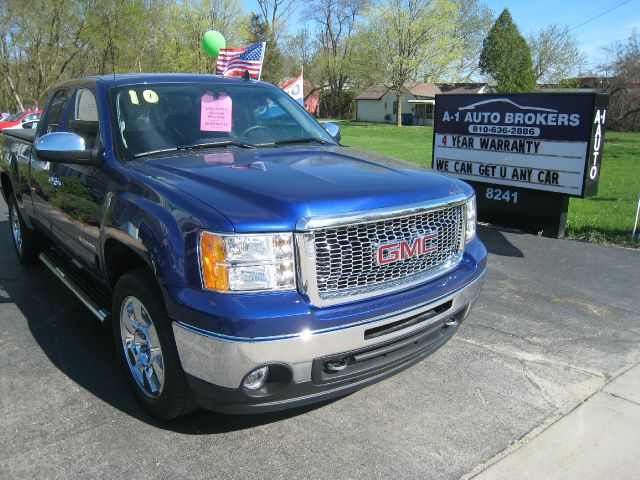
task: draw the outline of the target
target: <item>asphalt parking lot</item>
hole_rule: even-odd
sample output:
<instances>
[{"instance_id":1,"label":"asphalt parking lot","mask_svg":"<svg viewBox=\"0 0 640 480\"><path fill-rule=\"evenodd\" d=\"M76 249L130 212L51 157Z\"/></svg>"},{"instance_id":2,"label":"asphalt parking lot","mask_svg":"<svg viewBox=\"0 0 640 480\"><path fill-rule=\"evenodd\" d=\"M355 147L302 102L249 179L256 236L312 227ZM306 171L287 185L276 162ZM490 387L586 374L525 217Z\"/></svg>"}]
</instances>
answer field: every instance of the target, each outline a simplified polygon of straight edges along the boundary
<instances>
[{"instance_id":1,"label":"asphalt parking lot","mask_svg":"<svg viewBox=\"0 0 640 480\"><path fill-rule=\"evenodd\" d=\"M20 267L10 244L5 204L0 200L0 478L341 478L418 478L451 479L477 474L488 464L528 441L604 387L607 382L640 361L640 251L489 230L479 232L491 253L487 280L478 304L452 341L424 361L394 377L346 397L320 405L282 413L254 416L224 416L200 410L169 424L148 417L137 404L117 364L110 335L44 266Z\"/></svg>"}]
</instances>

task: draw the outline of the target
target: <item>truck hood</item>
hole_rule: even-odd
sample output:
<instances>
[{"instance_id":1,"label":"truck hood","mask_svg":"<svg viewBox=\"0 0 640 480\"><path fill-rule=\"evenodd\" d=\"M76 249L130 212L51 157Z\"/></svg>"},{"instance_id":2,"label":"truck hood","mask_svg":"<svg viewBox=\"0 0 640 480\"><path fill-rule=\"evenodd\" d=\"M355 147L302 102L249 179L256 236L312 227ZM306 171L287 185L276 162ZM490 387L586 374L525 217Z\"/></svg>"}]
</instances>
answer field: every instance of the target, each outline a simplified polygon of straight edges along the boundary
<instances>
[{"instance_id":1,"label":"truck hood","mask_svg":"<svg viewBox=\"0 0 640 480\"><path fill-rule=\"evenodd\" d=\"M224 149L213 149L142 159L128 165L144 174L161 180L202 201L228 218L236 230L244 232L292 231L300 218L329 214L344 213L410 204L457 195L464 191L462 184L455 180L410 163L394 160L384 156L347 147L333 146L313 147L306 145L269 148L247 149L232 147Z\"/></svg>"}]
</instances>

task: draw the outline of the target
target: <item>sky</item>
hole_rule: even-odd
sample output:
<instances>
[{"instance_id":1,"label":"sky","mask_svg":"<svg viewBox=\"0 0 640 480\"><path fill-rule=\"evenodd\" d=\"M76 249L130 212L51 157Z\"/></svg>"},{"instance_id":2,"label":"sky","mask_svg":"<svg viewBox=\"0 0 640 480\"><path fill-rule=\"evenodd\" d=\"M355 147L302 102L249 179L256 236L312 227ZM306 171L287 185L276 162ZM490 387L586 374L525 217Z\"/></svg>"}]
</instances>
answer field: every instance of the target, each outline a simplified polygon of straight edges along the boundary
<instances>
[{"instance_id":1,"label":"sky","mask_svg":"<svg viewBox=\"0 0 640 480\"><path fill-rule=\"evenodd\" d=\"M626 40L631 34L634 28L640 33L640 0L628 0L623 4L619 6L625 0L485 0L484 2L493 10L495 15L499 15L505 7L509 9L514 20L525 38L531 31L535 32L550 24L555 23L561 26L575 27L605 12L613 7L617 7L597 19L577 28L571 32L577 40L579 48L586 56L588 63L587 68L595 69L595 66L606 61L608 55L606 50L613 42Z\"/></svg>"}]
</instances>

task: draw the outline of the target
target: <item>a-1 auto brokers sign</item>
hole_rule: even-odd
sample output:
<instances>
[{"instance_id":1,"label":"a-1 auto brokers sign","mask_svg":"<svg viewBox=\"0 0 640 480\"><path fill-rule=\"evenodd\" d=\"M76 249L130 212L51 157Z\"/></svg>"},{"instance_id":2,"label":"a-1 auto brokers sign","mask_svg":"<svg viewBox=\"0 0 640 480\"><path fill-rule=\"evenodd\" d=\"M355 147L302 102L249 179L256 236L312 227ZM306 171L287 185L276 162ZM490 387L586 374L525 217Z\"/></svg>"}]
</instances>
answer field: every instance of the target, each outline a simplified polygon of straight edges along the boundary
<instances>
[{"instance_id":1,"label":"a-1 auto brokers sign","mask_svg":"<svg viewBox=\"0 0 640 480\"><path fill-rule=\"evenodd\" d=\"M580 197L596 195L599 176L608 97L591 93L577 93L561 94L550 93L546 94L472 95L436 95L434 134L433 169L470 181L551 192Z\"/></svg>"}]
</instances>

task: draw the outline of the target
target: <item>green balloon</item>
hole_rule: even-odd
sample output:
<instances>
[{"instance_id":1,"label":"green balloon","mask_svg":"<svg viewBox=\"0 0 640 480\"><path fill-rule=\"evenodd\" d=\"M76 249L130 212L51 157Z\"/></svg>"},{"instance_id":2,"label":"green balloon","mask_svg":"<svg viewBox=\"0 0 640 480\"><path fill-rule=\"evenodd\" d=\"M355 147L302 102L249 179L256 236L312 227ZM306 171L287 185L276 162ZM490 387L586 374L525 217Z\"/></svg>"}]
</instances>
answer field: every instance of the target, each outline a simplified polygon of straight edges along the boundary
<instances>
[{"instance_id":1,"label":"green balloon","mask_svg":"<svg viewBox=\"0 0 640 480\"><path fill-rule=\"evenodd\" d=\"M218 58L219 50L226 48L226 42L222 34L215 30L211 30L204 33L202 39L202 46L206 54L214 59Z\"/></svg>"}]
</instances>

